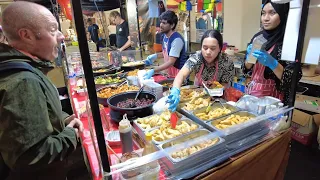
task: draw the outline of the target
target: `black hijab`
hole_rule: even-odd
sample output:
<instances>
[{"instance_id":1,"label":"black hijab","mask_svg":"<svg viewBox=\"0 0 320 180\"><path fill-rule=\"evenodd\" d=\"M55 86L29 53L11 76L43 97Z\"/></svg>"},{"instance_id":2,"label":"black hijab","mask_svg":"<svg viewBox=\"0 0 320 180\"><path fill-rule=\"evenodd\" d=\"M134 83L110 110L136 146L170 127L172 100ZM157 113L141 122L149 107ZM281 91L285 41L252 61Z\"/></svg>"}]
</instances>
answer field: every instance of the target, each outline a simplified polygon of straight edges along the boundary
<instances>
[{"instance_id":1,"label":"black hijab","mask_svg":"<svg viewBox=\"0 0 320 180\"><path fill-rule=\"evenodd\" d=\"M277 4L270 1L272 0L266 0L264 3L263 8L266 4L270 3L278 14L279 14L280 20L281 22L280 23L275 29L271 30L263 30L262 33L264 37L267 41L266 46L266 50L268 50L273 46L277 44L282 44L285 32L286 25L289 11L290 8L289 3L281 4Z\"/></svg>"}]
</instances>

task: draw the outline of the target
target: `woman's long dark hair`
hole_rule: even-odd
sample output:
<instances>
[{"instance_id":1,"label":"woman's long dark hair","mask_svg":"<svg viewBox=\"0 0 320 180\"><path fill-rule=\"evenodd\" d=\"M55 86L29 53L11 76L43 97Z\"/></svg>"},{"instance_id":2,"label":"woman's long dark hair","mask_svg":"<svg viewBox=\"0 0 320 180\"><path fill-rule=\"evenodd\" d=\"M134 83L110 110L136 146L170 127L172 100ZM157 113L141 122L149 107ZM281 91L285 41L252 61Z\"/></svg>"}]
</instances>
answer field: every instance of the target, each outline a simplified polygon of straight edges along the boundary
<instances>
[{"instance_id":1,"label":"woman's long dark hair","mask_svg":"<svg viewBox=\"0 0 320 180\"><path fill-rule=\"evenodd\" d=\"M207 30L203 35L201 39L201 47L202 49L202 45L205 38L215 38L218 42L220 50L220 51L216 58L215 57L215 61L220 56L222 48L223 48L223 38L220 32L216 30ZM203 60L204 60L204 58L202 54L202 51L201 54L200 58Z\"/></svg>"},{"instance_id":2,"label":"woman's long dark hair","mask_svg":"<svg viewBox=\"0 0 320 180\"><path fill-rule=\"evenodd\" d=\"M223 45L223 38L220 32L216 30L207 30L203 35L201 39L201 48L204 40L204 39L209 37L211 38L215 38L218 42L220 50L220 52L221 52Z\"/></svg>"}]
</instances>

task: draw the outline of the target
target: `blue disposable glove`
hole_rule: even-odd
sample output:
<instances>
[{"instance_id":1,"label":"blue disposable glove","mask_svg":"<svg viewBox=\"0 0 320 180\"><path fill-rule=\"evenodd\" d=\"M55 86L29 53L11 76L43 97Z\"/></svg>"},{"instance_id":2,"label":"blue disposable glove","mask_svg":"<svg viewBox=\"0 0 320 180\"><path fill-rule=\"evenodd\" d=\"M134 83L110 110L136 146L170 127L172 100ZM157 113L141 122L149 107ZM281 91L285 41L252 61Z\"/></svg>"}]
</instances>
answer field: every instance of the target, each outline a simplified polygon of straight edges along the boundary
<instances>
[{"instance_id":1,"label":"blue disposable glove","mask_svg":"<svg viewBox=\"0 0 320 180\"><path fill-rule=\"evenodd\" d=\"M157 58L157 54L151 54L153 55L149 55L145 61L145 64L148 65L152 65L153 63Z\"/></svg>"},{"instance_id":2,"label":"blue disposable glove","mask_svg":"<svg viewBox=\"0 0 320 180\"><path fill-rule=\"evenodd\" d=\"M154 69L150 69L152 70L147 71L145 75L142 77L145 79L150 79L154 74Z\"/></svg>"},{"instance_id":3,"label":"blue disposable glove","mask_svg":"<svg viewBox=\"0 0 320 180\"><path fill-rule=\"evenodd\" d=\"M272 70L274 70L278 65L278 61L269 54L268 52L260 50L256 50L253 52L253 56L257 58L258 62L267 67L268 67Z\"/></svg>"},{"instance_id":4,"label":"blue disposable glove","mask_svg":"<svg viewBox=\"0 0 320 180\"><path fill-rule=\"evenodd\" d=\"M170 104L168 109L172 112L175 112L180 100L180 90L178 88L174 87L172 87L170 91L170 95L168 97L167 103L169 103Z\"/></svg>"},{"instance_id":5,"label":"blue disposable glove","mask_svg":"<svg viewBox=\"0 0 320 180\"><path fill-rule=\"evenodd\" d=\"M249 55L250 55L252 48L252 44L249 44L246 51L246 60L247 60Z\"/></svg>"}]
</instances>

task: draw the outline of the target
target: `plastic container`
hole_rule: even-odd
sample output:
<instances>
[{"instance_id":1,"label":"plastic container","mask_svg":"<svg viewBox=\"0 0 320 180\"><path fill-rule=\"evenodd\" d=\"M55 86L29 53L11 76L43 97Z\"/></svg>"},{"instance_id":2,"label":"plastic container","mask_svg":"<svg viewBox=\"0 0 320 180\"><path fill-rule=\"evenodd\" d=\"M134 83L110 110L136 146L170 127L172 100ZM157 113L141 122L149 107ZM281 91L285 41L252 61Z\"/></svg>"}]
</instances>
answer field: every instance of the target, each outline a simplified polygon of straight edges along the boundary
<instances>
[{"instance_id":1,"label":"plastic container","mask_svg":"<svg viewBox=\"0 0 320 180\"><path fill-rule=\"evenodd\" d=\"M109 145L112 146L119 146L121 145L120 132L118 131L111 131L107 133L106 140L107 140Z\"/></svg>"}]
</instances>

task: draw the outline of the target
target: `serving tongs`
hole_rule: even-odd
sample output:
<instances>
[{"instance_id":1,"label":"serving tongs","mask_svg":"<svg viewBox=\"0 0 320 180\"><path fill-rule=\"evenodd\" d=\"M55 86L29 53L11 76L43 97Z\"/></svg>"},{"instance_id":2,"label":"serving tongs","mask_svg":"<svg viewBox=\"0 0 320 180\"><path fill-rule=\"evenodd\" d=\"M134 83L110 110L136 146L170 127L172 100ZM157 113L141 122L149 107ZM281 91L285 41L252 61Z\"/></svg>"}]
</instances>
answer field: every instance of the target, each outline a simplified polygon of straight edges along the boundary
<instances>
[{"instance_id":1,"label":"serving tongs","mask_svg":"<svg viewBox=\"0 0 320 180\"><path fill-rule=\"evenodd\" d=\"M211 104L210 102L206 109L206 113L209 113L212 109L213 104L217 102L225 109L225 106L221 103L220 98L215 98Z\"/></svg>"}]
</instances>

